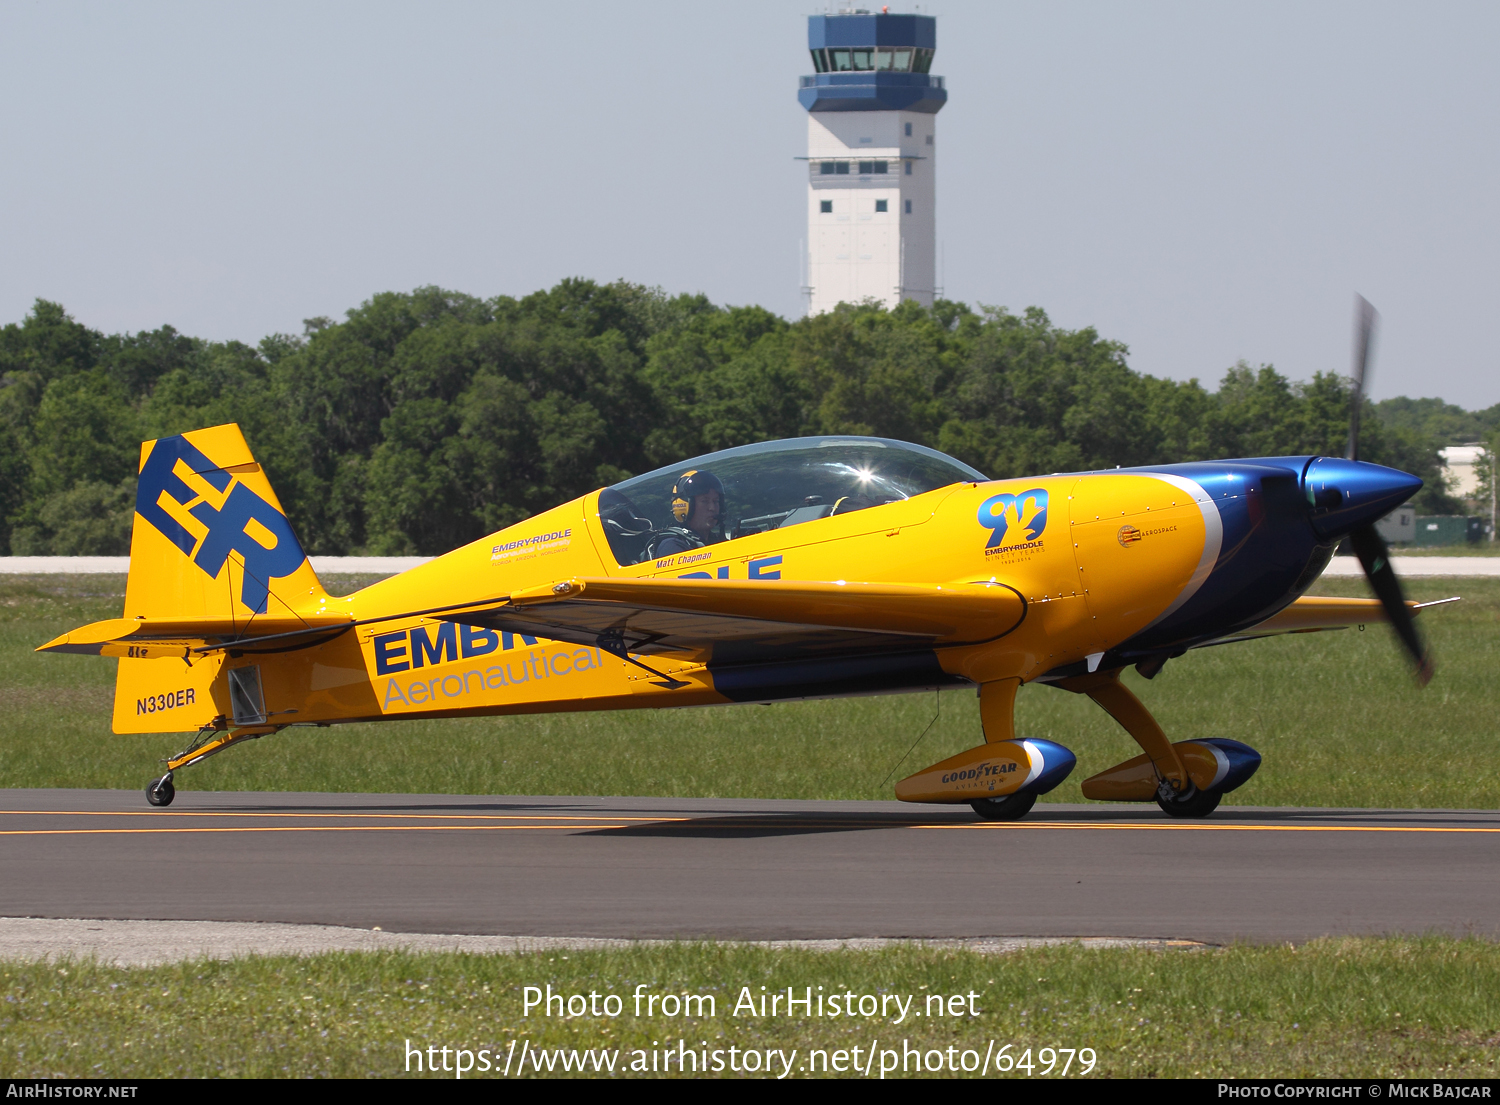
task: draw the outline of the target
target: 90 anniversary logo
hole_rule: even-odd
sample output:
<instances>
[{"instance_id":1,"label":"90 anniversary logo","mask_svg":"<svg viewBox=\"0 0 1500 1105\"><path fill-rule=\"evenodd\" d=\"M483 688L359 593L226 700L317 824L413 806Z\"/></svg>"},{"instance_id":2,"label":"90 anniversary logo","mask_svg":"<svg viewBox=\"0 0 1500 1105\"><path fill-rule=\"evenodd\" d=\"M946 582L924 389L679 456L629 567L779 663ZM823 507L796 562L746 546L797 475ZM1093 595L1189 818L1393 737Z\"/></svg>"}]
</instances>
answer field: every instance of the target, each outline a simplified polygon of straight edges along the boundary
<instances>
[{"instance_id":1,"label":"90 anniversary logo","mask_svg":"<svg viewBox=\"0 0 1500 1105\"><path fill-rule=\"evenodd\" d=\"M978 509L978 523L991 531L985 550L987 556L1038 548L1042 545L1041 536L1047 524L1048 492L1041 488L1034 488L1015 495L1004 493L990 497Z\"/></svg>"}]
</instances>

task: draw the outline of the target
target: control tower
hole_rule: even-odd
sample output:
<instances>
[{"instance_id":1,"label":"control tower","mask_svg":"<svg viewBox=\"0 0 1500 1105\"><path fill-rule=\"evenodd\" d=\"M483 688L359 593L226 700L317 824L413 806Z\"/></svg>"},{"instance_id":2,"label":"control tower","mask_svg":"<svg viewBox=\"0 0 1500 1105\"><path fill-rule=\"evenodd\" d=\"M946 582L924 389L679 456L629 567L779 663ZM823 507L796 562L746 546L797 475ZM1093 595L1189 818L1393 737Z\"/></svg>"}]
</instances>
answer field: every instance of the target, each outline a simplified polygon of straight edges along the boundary
<instances>
[{"instance_id":1,"label":"control tower","mask_svg":"<svg viewBox=\"0 0 1500 1105\"><path fill-rule=\"evenodd\" d=\"M807 168L809 173L806 293L810 315L825 312L841 301L856 302L871 298L891 308L908 298L930 307L936 288L935 241L935 116L947 100L943 78L929 74L935 49L935 18L928 16L857 12L809 17L808 38L815 73L800 79L799 100L808 112Z\"/></svg>"}]
</instances>

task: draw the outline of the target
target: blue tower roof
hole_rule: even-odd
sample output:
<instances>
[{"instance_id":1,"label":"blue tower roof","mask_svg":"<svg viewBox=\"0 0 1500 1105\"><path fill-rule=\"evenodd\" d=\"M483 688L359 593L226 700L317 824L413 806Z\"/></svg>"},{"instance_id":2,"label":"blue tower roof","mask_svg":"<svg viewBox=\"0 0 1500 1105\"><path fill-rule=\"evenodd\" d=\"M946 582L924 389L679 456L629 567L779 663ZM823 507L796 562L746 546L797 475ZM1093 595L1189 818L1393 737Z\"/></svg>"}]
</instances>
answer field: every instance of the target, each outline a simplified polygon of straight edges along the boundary
<instances>
[{"instance_id":1,"label":"blue tower roof","mask_svg":"<svg viewBox=\"0 0 1500 1105\"><path fill-rule=\"evenodd\" d=\"M934 16L878 14L861 12L854 14L809 16L808 41L816 73L800 79L799 100L808 111L883 111L898 110L937 113L948 99L942 77L929 74L936 41Z\"/></svg>"}]
</instances>

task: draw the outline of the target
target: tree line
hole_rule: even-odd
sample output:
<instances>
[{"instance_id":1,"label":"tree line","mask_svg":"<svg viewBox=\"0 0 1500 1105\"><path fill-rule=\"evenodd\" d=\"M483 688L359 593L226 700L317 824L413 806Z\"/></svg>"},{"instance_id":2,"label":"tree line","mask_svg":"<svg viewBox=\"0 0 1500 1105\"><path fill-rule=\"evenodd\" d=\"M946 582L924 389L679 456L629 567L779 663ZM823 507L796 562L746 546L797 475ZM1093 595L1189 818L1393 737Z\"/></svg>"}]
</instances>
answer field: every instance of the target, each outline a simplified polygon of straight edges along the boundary
<instances>
[{"instance_id":1,"label":"tree line","mask_svg":"<svg viewBox=\"0 0 1500 1105\"><path fill-rule=\"evenodd\" d=\"M0 328L0 554L104 555L128 552L140 441L225 422L239 422L309 552L321 554L437 554L600 486L713 449L778 437L871 433L931 445L995 477L1223 457L1344 452L1350 396L1347 380L1331 372L1293 383L1269 365L1230 367L1214 388L1144 375L1128 367L1126 347L1089 329L1063 330L1036 307L1019 314L939 300L932 308L856 306L790 322L758 307L719 307L701 295L672 295L637 285L572 279L522 298L481 299L432 287L377 295L339 321L307 319L302 335L273 334L256 344L202 341L171 328L109 336L73 320L61 305L39 299L24 320ZM1500 406L1473 413L1431 399L1368 403L1362 417L1362 456L1423 477L1423 512L1459 511L1440 485L1438 447L1495 432Z\"/></svg>"}]
</instances>

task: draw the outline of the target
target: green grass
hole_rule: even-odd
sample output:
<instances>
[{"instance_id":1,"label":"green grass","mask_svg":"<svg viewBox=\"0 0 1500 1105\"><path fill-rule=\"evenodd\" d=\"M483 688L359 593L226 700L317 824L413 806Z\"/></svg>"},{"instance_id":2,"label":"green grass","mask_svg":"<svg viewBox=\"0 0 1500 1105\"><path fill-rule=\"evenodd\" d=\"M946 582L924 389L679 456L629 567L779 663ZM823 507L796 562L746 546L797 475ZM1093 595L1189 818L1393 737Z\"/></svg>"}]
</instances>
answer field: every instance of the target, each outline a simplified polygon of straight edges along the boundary
<instances>
[{"instance_id":1,"label":"green grass","mask_svg":"<svg viewBox=\"0 0 1500 1105\"><path fill-rule=\"evenodd\" d=\"M1500 1050L1500 947L1479 940L1425 939L1320 941L1298 947L1237 947L1191 951L1050 947L997 956L913 946L829 953L723 945L642 946L606 951L504 955L369 953L191 962L154 968L117 969L88 961L0 962L0 1077L397 1076L405 1074L406 1043L505 1054L515 1039L532 1048L621 1048L628 1067L631 1049L666 1046L798 1049L793 1073L811 1049L940 1049L973 1050L975 1063L994 1043L1016 1056L1045 1047L1094 1049L1098 1076L1495 1077ZM914 995L920 1011L928 994L977 994L978 1017L845 1018L730 1016L743 986L795 992ZM523 987L551 985L555 992L624 996L618 1018L522 1016ZM640 982L652 993L713 995L715 1017L635 1017L630 996Z\"/></svg>"},{"instance_id":2,"label":"green grass","mask_svg":"<svg viewBox=\"0 0 1500 1105\"><path fill-rule=\"evenodd\" d=\"M980 742L977 702L972 691L755 706L559 715L291 729L180 773L178 789L698 796L859 799L892 797L887 776L936 714L937 721L896 773L896 778ZM1224 735L1254 745L1266 758L1258 776L1227 801L1258 805L1489 808L1500 806L1500 684L1492 672L1500 630L1500 580L1409 580L1408 593L1421 600L1461 593L1465 601L1422 617L1438 659L1438 678L1418 691L1386 628L1294 636L1200 650L1169 663L1154 682L1126 676L1174 739ZM123 577L0 578L0 787L141 787L183 740L178 735L116 736L108 732L114 663L99 658L33 654L32 647L71 627L120 613ZM1081 779L1137 753L1133 741L1085 697L1031 685L1018 696L1019 733L1059 741L1079 754L1079 769L1047 801L1078 801ZM1325 580L1316 593L1363 595L1363 580Z\"/></svg>"},{"instance_id":3,"label":"green grass","mask_svg":"<svg viewBox=\"0 0 1500 1105\"><path fill-rule=\"evenodd\" d=\"M1483 541L1478 543L1431 547L1393 546L1391 551L1394 556L1404 557L1411 556L1442 556L1491 557L1500 556L1500 542Z\"/></svg>"}]
</instances>

